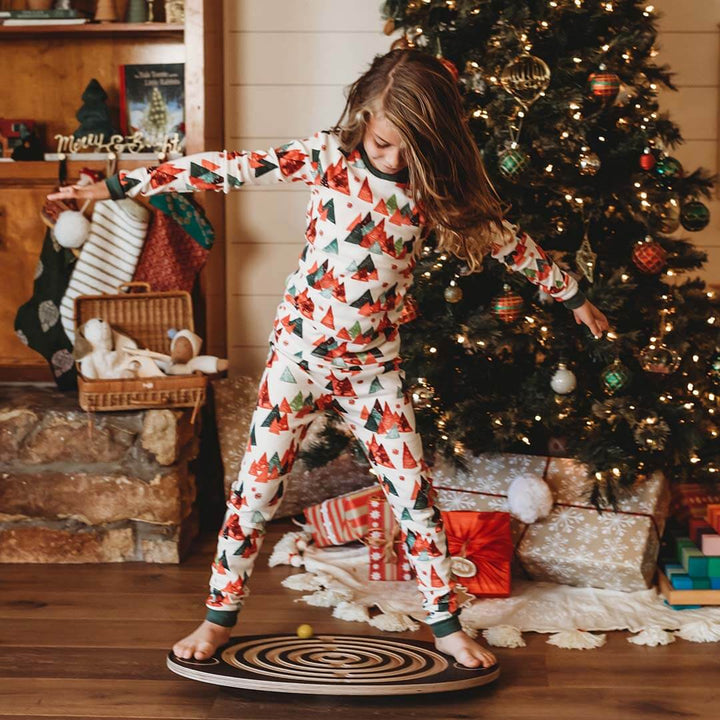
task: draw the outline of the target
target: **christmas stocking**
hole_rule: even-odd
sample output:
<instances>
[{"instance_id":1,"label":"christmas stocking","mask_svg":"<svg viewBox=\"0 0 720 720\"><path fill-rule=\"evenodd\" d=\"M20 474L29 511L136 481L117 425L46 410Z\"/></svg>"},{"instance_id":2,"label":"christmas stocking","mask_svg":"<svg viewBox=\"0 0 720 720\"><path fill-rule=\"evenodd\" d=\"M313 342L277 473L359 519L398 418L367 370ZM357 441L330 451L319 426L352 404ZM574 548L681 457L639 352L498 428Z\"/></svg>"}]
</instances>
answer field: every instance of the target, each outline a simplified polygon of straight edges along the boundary
<instances>
[{"instance_id":1,"label":"christmas stocking","mask_svg":"<svg viewBox=\"0 0 720 720\"><path fill-rule=\"evenodd\" d=\"M97 202L94 207L89 235L82 247L60 306L62 324L68 338L74 343L74 300L78 295L112 294L117 293L119 284L132 281L147 233L149 213L143 206L131 199Z\"/></svg>"},{"instance_id":2,"label":"christmas stocking","mask_svg":"<svg viewBox=\"0 0 720 720\"><path fill-rule=\"evenodd\" d=\"M44 356L49 363L58 386L62 391L76 388L76 375L72 353L72 344L64 332L60 317L60 303L69 281L76 256L70 250L62 247L55 241L51 229L47 229L39 259L36 267L33 294L30 300L21 306L17 311L14 328L21 341Z\"/></svg>"},{"instance_id":3,"label":"christmas stocking","mask_svg":"<svg viewBox=\"0 0 720 720\"><path fill-rule=\"evenodd\" d=\"M214 231L203 210L195 201L182 194L171 193L154 196L149 200L155 208L142 254L133 280L148 282L154 291L182 290L191 292L197 275L204 265L214 240Z\"/></svg>"}]
</instances>

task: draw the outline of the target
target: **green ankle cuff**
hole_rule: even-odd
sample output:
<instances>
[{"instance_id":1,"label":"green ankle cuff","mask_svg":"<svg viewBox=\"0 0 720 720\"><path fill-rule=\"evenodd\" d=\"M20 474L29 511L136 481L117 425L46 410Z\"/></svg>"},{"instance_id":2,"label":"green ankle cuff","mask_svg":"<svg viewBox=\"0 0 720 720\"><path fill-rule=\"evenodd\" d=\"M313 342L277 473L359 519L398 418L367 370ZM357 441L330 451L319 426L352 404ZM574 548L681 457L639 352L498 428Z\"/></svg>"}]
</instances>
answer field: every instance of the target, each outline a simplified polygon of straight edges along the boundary
<instances>
[{"instance_id":1,"label":"green ankle cuff","mask_svg":"<svg viewBox=\"0 0 720 720\"><path fill-rule=\"evenodd\" d=\"M205 619L210 622L226 627L232 627L236 624L238 613L237 611L221 611L210 609L208 609L206 613Z\"/></svg>"},{"instance_id":2,"label":"green ankle cuff","mask_svg":"<svg viewBox=\"0 0 720 720\"><path fill-rule=\"evenodd\" d=\"M459 619L455 614L454 616L436 623L428 624L435 638L442 637L458 631L462 629Z\"/></svg>"}]
</instances>

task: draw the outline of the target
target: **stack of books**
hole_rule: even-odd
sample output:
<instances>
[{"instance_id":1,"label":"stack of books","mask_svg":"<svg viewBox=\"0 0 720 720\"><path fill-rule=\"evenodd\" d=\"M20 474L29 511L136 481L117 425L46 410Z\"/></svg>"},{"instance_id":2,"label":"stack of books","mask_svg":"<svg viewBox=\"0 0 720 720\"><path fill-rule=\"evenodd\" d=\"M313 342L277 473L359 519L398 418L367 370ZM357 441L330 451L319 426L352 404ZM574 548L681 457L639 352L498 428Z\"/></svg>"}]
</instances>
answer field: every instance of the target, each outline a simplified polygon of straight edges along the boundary
<instances>
[{"instance_id":1,"label":"stack of books","mask_svg":"<svg viewBox=\"0 0 720 720\"><path fill-rule=\"evenodd\" d=\"M0 23L7 27L53 25L80 25L88 22L88 18L81 16L77 10L73 9L50 9L48 10L0 10Z\"/></svg>"}]
</instances>

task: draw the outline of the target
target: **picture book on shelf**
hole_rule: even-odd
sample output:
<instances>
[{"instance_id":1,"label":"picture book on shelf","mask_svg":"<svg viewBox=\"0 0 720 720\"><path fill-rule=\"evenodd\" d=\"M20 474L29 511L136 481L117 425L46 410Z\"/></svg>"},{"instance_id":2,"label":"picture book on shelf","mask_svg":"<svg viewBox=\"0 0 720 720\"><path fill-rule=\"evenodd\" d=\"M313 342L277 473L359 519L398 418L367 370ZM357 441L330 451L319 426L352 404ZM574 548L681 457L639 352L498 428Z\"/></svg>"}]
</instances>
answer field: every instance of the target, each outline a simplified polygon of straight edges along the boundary
<instances>
[{"instance_id":1,"label":"picture book on shelf","mask_svg":"<svg viewBox=\"0 0 720 720\"><path fill-rule=\"evenodd\" d=\"M124 135L131 135L139 131L147 144L144 150L162 150L166 140L177 134L180 139L182 148L185 134L184 93L184 63L172 64L144 64L124 65L120 67L120 111L121 129Z\"/></svg>"}]
</instances>

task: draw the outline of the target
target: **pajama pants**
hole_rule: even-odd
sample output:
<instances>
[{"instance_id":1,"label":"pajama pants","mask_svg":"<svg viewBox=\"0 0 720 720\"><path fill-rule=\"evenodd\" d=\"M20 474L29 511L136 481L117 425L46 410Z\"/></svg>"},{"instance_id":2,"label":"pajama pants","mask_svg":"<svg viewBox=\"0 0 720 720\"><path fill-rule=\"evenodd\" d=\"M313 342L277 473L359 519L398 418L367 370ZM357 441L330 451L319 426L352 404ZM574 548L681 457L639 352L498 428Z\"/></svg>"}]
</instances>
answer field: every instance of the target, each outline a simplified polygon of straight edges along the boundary
<instances>
[{"instance_id":1,"label":"pajama pants","mask_svg":"<svg viewBox=\"0 0 720 720\"><path fill-rule=\"evenodd\" d=\"M299 363L292 355L292 344L278 335L271 342L267 361L260 383L257 402L250 424L249 437L237 479L232 485L212 567L206 617L208 621L232 628L248 591L247 584L265 532L266 523L274 516L283 494L285 477L290 471L301 442L312 420L329 409L339 413L364 447L370 463L400 525L400 537L404 541L422 593L428 622L436 638L460 630L457 600L440 512L433 502L432 483L423 455L421 437L417 432L411 396L404 383L405 372L398 357L358 369L334 367L325 360Z\"/></svg>"}]
</instances>

